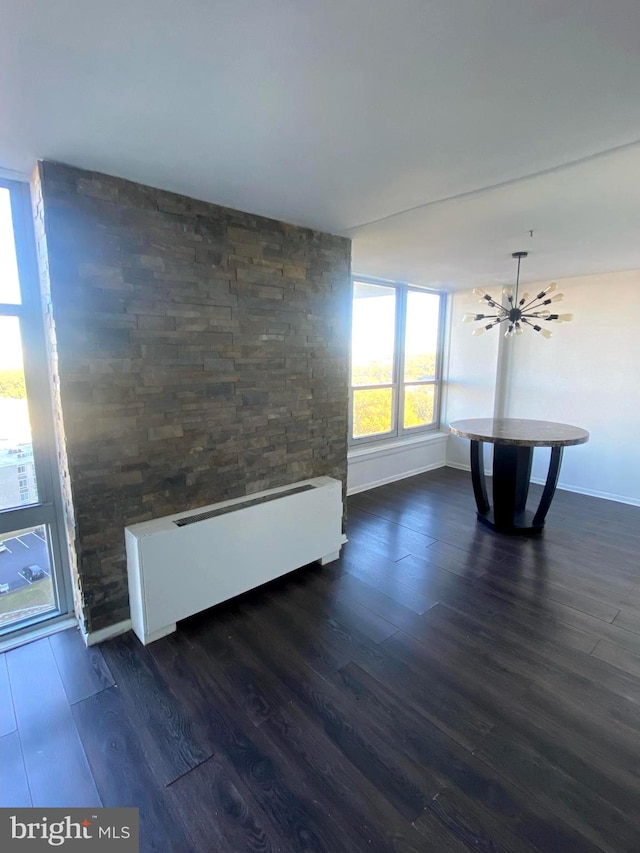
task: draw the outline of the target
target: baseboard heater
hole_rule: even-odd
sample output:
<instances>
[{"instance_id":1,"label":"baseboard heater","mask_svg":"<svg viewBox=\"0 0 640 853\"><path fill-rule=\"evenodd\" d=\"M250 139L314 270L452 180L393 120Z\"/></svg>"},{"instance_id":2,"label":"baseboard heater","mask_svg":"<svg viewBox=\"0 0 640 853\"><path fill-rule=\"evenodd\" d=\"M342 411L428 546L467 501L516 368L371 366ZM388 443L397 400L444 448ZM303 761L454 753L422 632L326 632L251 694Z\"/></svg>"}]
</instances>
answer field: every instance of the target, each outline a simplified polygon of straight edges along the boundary
<instances>
[{"instance_id":1,"label":"baseboard heater","mask_svg":"<svg viewBox=\"0 0 640 853\"><path fill-rule=\"evenodd\" d=\"M342 533L342 484L333 478L321 477L227 501L127 527L125 533L132 628L141 642L147 644L174 631L178 621L254 588L311 562L318 561L323 565L338 558L345 537Z\"/></svg>"}]
</instances>

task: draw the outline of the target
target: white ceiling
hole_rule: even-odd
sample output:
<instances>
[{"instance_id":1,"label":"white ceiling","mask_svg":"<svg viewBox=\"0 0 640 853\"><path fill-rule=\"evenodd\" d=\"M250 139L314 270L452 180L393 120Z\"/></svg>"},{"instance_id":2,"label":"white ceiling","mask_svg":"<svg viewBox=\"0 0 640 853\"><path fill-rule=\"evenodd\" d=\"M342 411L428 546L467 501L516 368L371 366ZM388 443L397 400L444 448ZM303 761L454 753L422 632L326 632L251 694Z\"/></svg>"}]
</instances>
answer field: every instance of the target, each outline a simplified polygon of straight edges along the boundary
<instances>
[{"instance_id":1,"label":"white ceiling","mask_svg":"<svg viewBox=\"0 0 640 853\"><path fill-rule=\"evenodd\" d=\"M118 175L253 212L354 237L354 268L363 273L455 287L512 278L511 251L529 247L532 253L522 274L531 279L639 267L640 146L629 145L640 139L640 2L634 0L293 0L0 0L0 168L25 173L37 158L50 158Z\"/></svg>"}]
</instances>

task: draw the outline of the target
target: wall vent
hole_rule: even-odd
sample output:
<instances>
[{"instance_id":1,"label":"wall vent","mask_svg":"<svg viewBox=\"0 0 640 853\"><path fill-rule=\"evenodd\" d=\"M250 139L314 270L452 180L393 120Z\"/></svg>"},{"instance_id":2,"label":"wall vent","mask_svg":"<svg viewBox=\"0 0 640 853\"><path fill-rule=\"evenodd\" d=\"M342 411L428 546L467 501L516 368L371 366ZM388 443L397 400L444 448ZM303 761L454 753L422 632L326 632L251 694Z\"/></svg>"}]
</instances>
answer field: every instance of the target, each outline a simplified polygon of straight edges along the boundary
<instances>
[{"instance_id":1,"label":"wall vent","mask_svg":"<svg viewBox=\"0 0 640 853\"><path fill-rule=\"evenodd\" d=\"M300 493L314 489L315 487L311 485L305 485L280 491L276 493L252 498L249 495L246 500L240 501L231 505L214 509L204 512L198 513L178 519L173 522L176 526L181 527L209 519L242 509L254 506L284 497Z\"/></svg>"},{"instance_id":2,"label":"wall vent","mask_svg":"<svg viewBox=\"0 0 640 853\"><path fill-rule=\"evenodd\" d=\"M224 505L211 505L183 518L173 516L135 524L125 529L132 628L144 645L174 631L178 621L213 606L317 560L323 565L337 559L345 539L341 531L342 515L342 484L333 478L321 477L293 484L281 490L256 493Z\"/></svg>"}]
</instances>

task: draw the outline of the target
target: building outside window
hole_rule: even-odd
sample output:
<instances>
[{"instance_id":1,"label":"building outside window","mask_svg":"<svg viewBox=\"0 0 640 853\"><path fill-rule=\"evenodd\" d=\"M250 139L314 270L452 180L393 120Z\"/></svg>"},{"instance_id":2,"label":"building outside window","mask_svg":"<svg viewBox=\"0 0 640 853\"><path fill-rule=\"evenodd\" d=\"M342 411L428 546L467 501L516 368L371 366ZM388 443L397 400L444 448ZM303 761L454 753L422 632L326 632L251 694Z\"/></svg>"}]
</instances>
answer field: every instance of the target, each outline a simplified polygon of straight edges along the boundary
<instances>
[{"instance_id":1,"label":"building outside window","mask_svg":"<svg viewBox=\"0 0 640 853\"><path fill-rule=\"evenodd\" d=\"M33 456L33 451L31 445L21 445L20 448L7 446L8 442L3 439L3 432L0 427L0 505L3 509L24 501L23 493L31 488L37 496ZM0 411L7 419L4 423L27 423L26 406L21 409L11 400L11 407L7 406L2 398L2 388L0 383ZM25 464L18 464L18 456L19 452L23 463L26 454L29 461ZM15 411L18 415L12 422L9 418Z\"/></svg>"},{"instance_id":2,"label":"building outside window","mask_svg":"<svg viewBox=\"0 0 640 853\"><path fill-rule=\"evenodd\" d=\"M350 438L352 444L407 437L439 428L439 423L444 294L402 283L374 281L358 278L353 283L352 345L351 350L351 415Z\"/></svg>"}]
</instances>

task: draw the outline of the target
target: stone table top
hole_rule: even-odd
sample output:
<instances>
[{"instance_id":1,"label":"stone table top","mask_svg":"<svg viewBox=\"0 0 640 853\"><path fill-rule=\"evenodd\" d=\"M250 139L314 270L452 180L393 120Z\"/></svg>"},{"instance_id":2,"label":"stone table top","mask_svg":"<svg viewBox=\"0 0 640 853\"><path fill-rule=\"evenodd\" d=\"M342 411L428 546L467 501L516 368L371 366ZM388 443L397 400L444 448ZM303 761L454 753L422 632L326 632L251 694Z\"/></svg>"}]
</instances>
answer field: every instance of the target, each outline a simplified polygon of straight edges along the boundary
<instances>
[{"instance_id":1,"label":"stone table top","mask_svg":"<svg viewBox=\"0 0 640 853\"><path fill-rule=\"evenodd\" d=\"M570 446L585 443L590 438L587 430L571 425L546 421L511 418L500 419L486 418L475 418L455 421L449 425L452 434L473 440L492 443L536 447Z\"/></svg>"}]
</instances>

